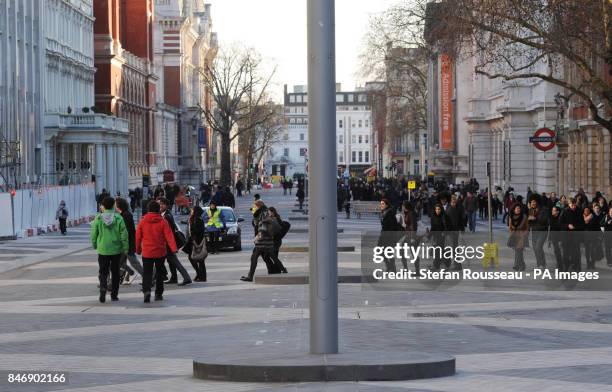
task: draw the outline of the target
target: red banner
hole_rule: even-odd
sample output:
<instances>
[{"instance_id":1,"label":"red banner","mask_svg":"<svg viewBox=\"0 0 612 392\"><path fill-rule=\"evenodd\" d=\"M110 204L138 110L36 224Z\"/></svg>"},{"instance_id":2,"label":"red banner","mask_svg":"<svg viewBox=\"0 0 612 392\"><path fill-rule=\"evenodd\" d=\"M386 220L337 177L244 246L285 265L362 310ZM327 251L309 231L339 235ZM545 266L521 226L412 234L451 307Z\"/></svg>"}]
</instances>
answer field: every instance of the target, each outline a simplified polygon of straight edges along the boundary
<instances>
[{"instance_id":1,"label":"red banner","mask_svg":"<svg viewBox=\"0 0 612 392\"><path fill-rule=\"evenodd\" d=\"M452 101L453 97L453 63L451 57L443 53L440 57L440 149L445 150L454 150L453 135L453 105Z\"/></svg>"}]
</instances>

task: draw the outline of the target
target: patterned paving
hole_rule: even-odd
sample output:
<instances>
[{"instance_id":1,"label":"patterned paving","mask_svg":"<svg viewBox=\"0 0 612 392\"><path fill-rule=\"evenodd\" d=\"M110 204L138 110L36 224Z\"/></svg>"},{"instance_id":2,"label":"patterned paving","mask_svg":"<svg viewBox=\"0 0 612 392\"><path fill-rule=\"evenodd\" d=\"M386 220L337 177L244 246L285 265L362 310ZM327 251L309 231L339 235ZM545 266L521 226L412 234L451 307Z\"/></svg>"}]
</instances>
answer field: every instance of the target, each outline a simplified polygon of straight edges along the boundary
<instances>
[{"instance_id":1,"label":"patterned paving","mask_svg":"<svg viewBox=\"0 0 612 392\"><path fill-rule=\"evenodd\" d=\"M95 253L88 248L86 227L72 229L68 237L48 236L0 244L3 257L19 248L28 251L19 253L19 264L0 258L0 271L12 270L0 274L0 375L12 371L61 371L69 374L68 385L10 385L0 379L0 391L267 391L394 391L583 391L612 391L612 292L587 292L373 291L354 284L341 285L339 290L341 339L341 350L412 350L449 353L456 356L458 372L455 377L406 382L271 384L227 383L197 380L191 377L192 358L203 353L256 352L281 348L289 352L303 352L308 350L308 290L306 286L262 286L241 282L237 279L247 271L252 233L248 217L249 197L239 201L238 213L245 216L243 252L214 255L207 260L209 282L182 287L169 286L163 303L143 304L137 283L121 287L119 303L98 304L96 294L97 265ZM346 232L339 235L339 245L359 245L361 230L379 230L378 222L372 218L357 220L339 218L339 224ZM281 255L291 273L307 270L307 254ZM263 195L266 202L288 212L293 207L293 199L272 191ZM339 256L340 270L358 270L360 252L350 252ZM306 234L288 234L287 243L305 244ZM185 256L182 263L193 273ZM262 265L257 273L265 273Z\"/></svg>"}]
</instances>

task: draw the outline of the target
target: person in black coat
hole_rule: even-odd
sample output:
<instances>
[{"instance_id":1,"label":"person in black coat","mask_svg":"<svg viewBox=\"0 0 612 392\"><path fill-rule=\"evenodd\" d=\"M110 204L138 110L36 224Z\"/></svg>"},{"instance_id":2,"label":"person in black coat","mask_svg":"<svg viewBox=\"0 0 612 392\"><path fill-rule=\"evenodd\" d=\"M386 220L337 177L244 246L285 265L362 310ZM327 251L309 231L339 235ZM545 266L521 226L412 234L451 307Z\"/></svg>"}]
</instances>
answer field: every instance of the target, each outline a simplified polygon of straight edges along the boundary
<instances>
[{"instance_id":1,"label":"person in black coat","mask_svg":"<svg viewBox=\"0 0 612 392\"><path fill-rule=\"evenodd\" d=\"M283 273L288 273L287 269L284 266L278 257L282 244L282 240L288 232L290 228L290 223L283 221L280 215L277 210L273 207L268 207L268 216L275 220L281 228L274 236L274 249L272 262L274 263L276 269L280 270Z\"/></svg>"},{"instance_id":2,"label":"person in black coat","mask_svg":"<svg viewBox=\"0 0 612 392\"><path fill-rule=\"evenodd\" d=\"M134 271L127 266L127 260L130 264L142 277L143 275L143 269L136 255L135 237L136 229L132 213L129 210L129 203L124 198L116 198L116 210L123 218L128 234L128 238L129 244L128 253L121 256L120 265L124 267L128 274L127 278L134 275Z\"/></svg>"},{"instance_id":3,"label":"person in black coat","mask_svg":"<svg viewBox=\"0 0 612 392\"><path fill-rule=\"evenodd\" d=\"M556 268L560 271L565 271L564 267L565 268L563 260L562 246L564 242L563 238L565 232L562 223L562 216L561 209L557 206L552 206L549 221L549 246L552 246L557 264Z\"/></svg>"},{"instance_id":4,"label":"person in black coat","mask_svg":"<svg viewBox=\"0 0 612 392\"><path fill-rule=\"evenodd\" d=\"M575 198L570 198L568 202L568 207L563 213L561 221L563 229L567 232L564 237L563 252L565 265L563 270L567 271L571 269L578 272L581 270L581 257L580 246L581 240L580 236L584 228L584 222L582 217L582 213L577 207Z\"/></svg>"},{"instance_id":5,"label":"person in black coat","mask_svg":"<svg viewBox=\"0 0 612 392\"><path fill-rule=\"evenodd\" d=\"M196 276L193 280L197 282L207 282L207 275L205 263L205 260L200 260L196 261L191 258L191 253L194 243L201 244L204 242L204 246L206 246L205 239L205 229L204 222L202 217L204 212L202 208L198 206L193 208L189 221L187 230L188 236L186 244L183 250L188 254L188 258L192 266L196 272Z\"/></svg>"},{"instance_id":6,"label":"person in black coat","mask_svg":"<svg viewBox=\"0 0 612 392\"><path fill-rule=\"evenodd\" d=\"M398 233L404 230L399 224L396 217L394 208L391 205L389 199L384 198L380 201L381 217L381 232L378 243L378 246L396 246ZM385 259L386 268L388 272L396 272L395 259Z\"/></svg>"},{"instance_id":7,"label":"person in black coat","mask_svg":"<svg viewBox=\"0 0 612 392\"><path fill-rule=\"evenodd\" d=\"M442 255L445 244L445 237L447 232L451 226L448 217L444 211L442 205L438 203L434 206L430 221L431 225L430 228L430 233L433 239L434 246L438 247L443 250L441 251L436 250L433 268L435 270L439 270L442 262ZM450 260L444 260L447 268L450 268Z\"/></svg>"},{"instance_id":8,"label":"person in black coat","mask_svg":"<svg viewBox=\"0 0 612 392\"><path fill-rule=\"evenodd\" d=\"M460 232L464 231L466 224L465 213L462 204L458 202L457 197L453 195L451 198L450 204L446 210L446 214L448 218L449 228L448 226L449 234L449 238L451 242L451 246L455 248L458 246ZM453 269L458 270L462 268L461 264L453 260Z\"/></svg>"},{"instance_id":9,"label":"person in black coat","mask_svg":"<svg viewBox=\"0 0 612 392\"><path fill-rule=\"evenodd\" d=\"M544 207L540 197L536 194L532 194L531 199L529 202L528 219L529 228L532 234L533 249L536 257L536 268L546 268L546 262L544 250L543 248L546 240L549 226L549 215L548 210Z\"/></svg>"}]
</instances>

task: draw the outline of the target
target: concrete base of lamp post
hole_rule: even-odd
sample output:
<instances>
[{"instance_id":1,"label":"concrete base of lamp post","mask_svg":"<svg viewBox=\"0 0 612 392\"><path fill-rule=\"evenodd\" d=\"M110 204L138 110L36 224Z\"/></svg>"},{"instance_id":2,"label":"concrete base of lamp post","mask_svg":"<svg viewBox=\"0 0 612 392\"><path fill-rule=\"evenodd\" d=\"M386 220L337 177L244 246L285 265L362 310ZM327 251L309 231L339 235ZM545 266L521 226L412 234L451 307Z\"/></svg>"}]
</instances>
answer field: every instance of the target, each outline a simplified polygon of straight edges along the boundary
<instances>
[{"instance_id":1,"label":"concrete base of lamp post","mask_svg":"<svg viewBox=\"0 0 612 392\"><path fill-rule=\"evenodd\" d=\"M449 355L412 352L367 351L352 351L336 354L324 354L320 355L295 353L291 354L279 350L259 353L239 353L194 359L193 372L195 378L220 381L249 382L278 382L387 381L411 380L451 376L455 374L455 358Z\"/></svg>"}]
</instances>

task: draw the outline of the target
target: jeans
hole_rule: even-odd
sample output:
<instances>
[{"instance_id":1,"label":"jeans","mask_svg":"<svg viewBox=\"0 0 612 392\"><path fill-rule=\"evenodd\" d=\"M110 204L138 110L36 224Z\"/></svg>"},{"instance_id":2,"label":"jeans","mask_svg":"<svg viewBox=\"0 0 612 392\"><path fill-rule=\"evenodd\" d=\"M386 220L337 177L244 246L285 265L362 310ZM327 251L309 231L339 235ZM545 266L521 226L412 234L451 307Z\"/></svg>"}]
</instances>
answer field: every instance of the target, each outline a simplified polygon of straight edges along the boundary
<instances>
[{"instance_id":1,"label":"jeans","mask_svg":"<svg viewBox=\"0 0 612 392\"><path fill-rule=\"evenodd\" d=\"M271 261L274 259L274 249L265 247L258 247L256 246L253 250L251 257L251 262L248 277L252 279L255 273L259 257L261 256L264 261L267 265L268 273L274 273L274 266ZM278 260L278 258L275 259Z\"/></svg>"},{"instance_id":2,"label":"jeans","mask_svg":"<svg viewBox=\"0 0 612 392\"><path fill-rule=\"evenodd\" d=\"M143 283L142 281L143 292L145 295L150 294L151 290L152 280L153 271L154 267L159 271L163 266L164 262L164 258L151 259L142 257L143 265ZM160 296L164 293L164 276L158 273L156 276L156 282L155 295Z\"/></svg>"},{"instance_id":3,"label":"jeans","mask_svg":"<svg viewBox=\"0 0 612 392\"><path fill-rule=\"evenodd\" d=\"M120 282L120 278L119 274L121 254L115 255L98 255L99 271L100 293L106 293L108 288L107 283L109 272L110 272L112 278L111 289L111 298L116 298L118 294Z\"/></svg>"},{"instance_id":4,"label":"jeans","mask_svg":"<svg viewBox=\"0 0 612 392\"><path fill-rule=\"evenodd\" d=\"M143 269L135 253L130 253L126 254L122 254L121 258L121 262L120 264L121 266L125 265L128 260L130 264L133 268L137 272L142 276L143 276Z\"/></svg>"},{"instance_id":5,"label":"jeans","mask_svg":"<svg viewBox=\"0 0 612 392\"><path fill-rule=\"evenodd\" d=\"M468 217L468 223L470 232L475 232L476 224L476 211L472 211L467 213Z\"/></svg>"},{"instance_id":6,"label":"jeans","mask_svg":"<svg viewBox=\"0 0 612 392\"><path fill-rule=\"evenodd\" d=\"M533 247L536 259L537 267L546 268L546 263L545 254L543 249L547 234L547 232L543 231L532 231L532 235Z\"/></svg>"},{"instance_id":7,"label":"jeans","mask_svg":"<svg viewBox=\"0 0 612 392\"><path fill-rule=\"evenodd\" d=\"M175 268L181 274L183 279L188 282L192 281L188 273L181 263L176 253L168 253L166 257L167 260L170 266Z\"/></svg>"}]
</instances>

